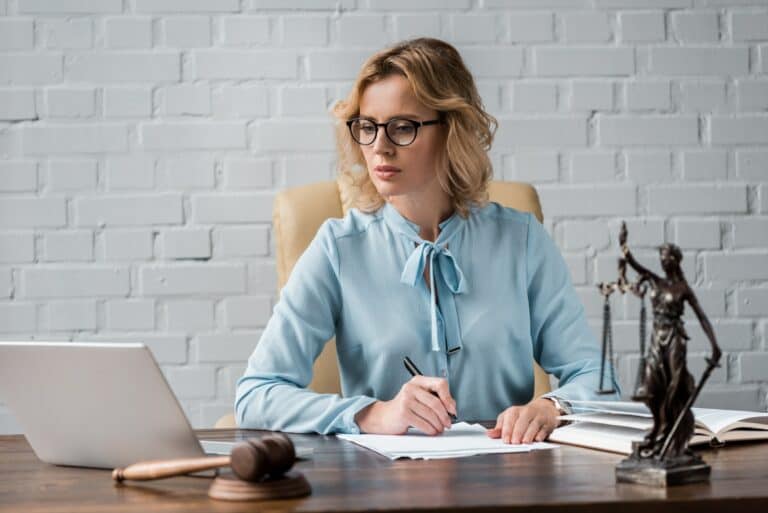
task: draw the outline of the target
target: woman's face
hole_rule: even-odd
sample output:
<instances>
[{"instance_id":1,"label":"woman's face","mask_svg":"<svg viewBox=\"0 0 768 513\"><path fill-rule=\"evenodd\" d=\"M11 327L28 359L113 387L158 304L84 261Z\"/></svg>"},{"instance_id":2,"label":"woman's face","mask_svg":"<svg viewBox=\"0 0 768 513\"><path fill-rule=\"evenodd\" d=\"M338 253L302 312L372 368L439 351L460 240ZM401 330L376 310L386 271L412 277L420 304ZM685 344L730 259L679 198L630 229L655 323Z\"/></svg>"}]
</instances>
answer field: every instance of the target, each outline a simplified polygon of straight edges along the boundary
<instances>
[{"instance_id":1,"label":"woman's face","mask_svg":"<svg viewBox=\"0 0 768 513\"><path fill-rule=\"evenodd\" d=\"M367 171L379 194L385 198L392 196L409 195L415 196L439 187L436 174L440 156L444 149L442 125L419 126L415 140L409 146L397 146L386 135L384 126L379 126L376 138L372 144L360 146L366 163ZM363 93L360 103L360 117L369 119L377 123L385 123L394 118L404 118L416 121L426 121L438 119L437 111L427 108L416 99L407 80L399 75L391 75L367 86Z\"/></svg>"}]
</instances>

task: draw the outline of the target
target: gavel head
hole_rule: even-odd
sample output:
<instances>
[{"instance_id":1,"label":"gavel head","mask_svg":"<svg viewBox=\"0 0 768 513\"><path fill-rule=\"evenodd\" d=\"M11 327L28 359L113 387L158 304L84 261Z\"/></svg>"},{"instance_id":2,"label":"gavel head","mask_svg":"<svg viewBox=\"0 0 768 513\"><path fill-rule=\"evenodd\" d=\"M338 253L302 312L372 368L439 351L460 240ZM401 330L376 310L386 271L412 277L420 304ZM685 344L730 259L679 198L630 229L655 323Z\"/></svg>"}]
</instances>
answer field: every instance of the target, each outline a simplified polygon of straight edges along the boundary
<instances>
[{"instance_id":1,"label":"gavel head","mask_svg":"<svg viewBox=\"0 0 768 513\"><path fill-rule=\"evenodd\" d=\"M283 475L293 466L295 459L295 450L292 442L287 436L281 433L273 433L260 438L253 438L240 442L233 447L230 456L230 465L235 475L245 481L254 482L259 481L266 476L277 477Z\"/></svg>"}]
</instances>

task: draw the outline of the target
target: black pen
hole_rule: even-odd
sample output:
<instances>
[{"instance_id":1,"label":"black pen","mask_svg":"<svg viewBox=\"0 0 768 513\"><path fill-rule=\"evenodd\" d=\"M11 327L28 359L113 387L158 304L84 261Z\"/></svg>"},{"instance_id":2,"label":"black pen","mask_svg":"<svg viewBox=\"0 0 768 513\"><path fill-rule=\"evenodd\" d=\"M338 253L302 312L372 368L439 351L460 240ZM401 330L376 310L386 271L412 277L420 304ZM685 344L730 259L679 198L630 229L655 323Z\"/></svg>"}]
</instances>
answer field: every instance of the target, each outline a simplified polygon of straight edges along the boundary
<instances>
[{"instance_id":1,"label":"black pen","mask_svg":"<svg viewBox=\"0 0 768 513\"><path fill-rule=\"evenodd\" d=\"M408 371L412 376L424 376L421 372L411 360L408 356L405 356L403 361L404 365ZM453 413L447 412L453 421L457 421L457 417ZM439 395L434 391L430 390L431 394L439 398Z\"/></svg>"}]
</instances>

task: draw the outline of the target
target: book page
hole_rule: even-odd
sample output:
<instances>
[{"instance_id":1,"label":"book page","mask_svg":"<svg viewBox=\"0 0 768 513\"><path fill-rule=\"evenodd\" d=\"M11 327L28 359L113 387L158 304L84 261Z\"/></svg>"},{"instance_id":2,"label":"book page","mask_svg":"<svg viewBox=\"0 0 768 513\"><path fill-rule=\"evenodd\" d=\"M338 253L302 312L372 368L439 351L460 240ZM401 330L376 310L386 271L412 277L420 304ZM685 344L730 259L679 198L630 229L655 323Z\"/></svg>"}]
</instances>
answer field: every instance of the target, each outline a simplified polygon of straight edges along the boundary
<instances>
[{"instance_id":1,"label":"book page","mask_svg":"<svg viewBox=\"0 0 768 513\"><path fill-rule=\"evenodd\" d=\"M653 426L653 418L620 413L587 412L560 416L557 419L572 422L582 422L587 423L630 428L645 432L649 431ZM708 439L714 435L705 427L698 424L695 427L695 433L701 435L707 435Z\"/></svg>"},{"instance_id":2,"label":"book page","mask_svg":"<svg viewBox=\"0 0 768 513\"><path fill-rule=\"evenodd\" d=\"M630 454L632 450L632 443L641 441L645 438L646 430L638 429L629 426L603 424L588 422L578 422L556 428L547 439L555 442L625 454ZM710 435L697 432L690 440L689 445L697 445L709 443L711 439Z\"/></svg>"},{"instance_id":3,"label":"book page","mask_svg":"<svg viewBox=\"0 0 768 513\"><path fill-rule=\"evenodd\" d=\"M726 410L702 408L692 408L697 424L701 424L713 433L717 435L729 430L739 428L745 428L763 430L768 430L768 413L734 410Z\"/></svg>"},{"instance_id":4,"label":"book page","mask_svg":"<svg viewBox=\"0 0 768 513\"><path fill-rule=\"evenodd\" d=\"M575 445L593 449L597 449L624 454L630 454L632 449L632 441L642 441L645 435L645 431L623 426L615 426L584 422L578 422L557 428L550 434L548 440L555 442Z\"/></svg>"},{"instance_id":5,"label":"book page","mask_svg":"<svg viewBox=\"0 0 768 513\"><path fill-rule=\"evenodd\" d=\"M746 441L751 441L768 440L768 430L740 429L735 429L724 432L715 439L723 442Z\"/></svg>"}]
</instances>

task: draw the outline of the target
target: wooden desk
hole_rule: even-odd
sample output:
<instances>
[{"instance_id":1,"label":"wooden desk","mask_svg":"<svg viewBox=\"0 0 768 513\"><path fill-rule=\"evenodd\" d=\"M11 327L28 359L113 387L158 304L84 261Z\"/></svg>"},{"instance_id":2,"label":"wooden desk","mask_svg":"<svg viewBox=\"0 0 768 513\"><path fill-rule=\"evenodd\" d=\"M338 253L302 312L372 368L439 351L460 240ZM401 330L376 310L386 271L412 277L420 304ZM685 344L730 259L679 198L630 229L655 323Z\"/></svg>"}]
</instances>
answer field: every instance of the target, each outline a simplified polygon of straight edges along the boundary
<instances>
[{"instance_id":1,"label":"wooden desk","mask_svg":"<svg viewBox=\"0 0 768 513\"><path fill-rule=\"evenodd\" d=\"M130 512L159 511L166 512L313 511L427 510L432 511L584 511L632 513L731 511L740 513L768 511L768 444L741 445L703 453L713 468L711 482L662 490L614 482L614 466L623 456L566 446L524 454L491 455L449 460L421 461L402 460L393 462L366 450L330 437L306 435L291 435L297 444L313 446L314 452L311 459L299 462L296 468L304 472L314 491L309 498L263 503L233 503L211 500L206 495L211 479L198 477L180 477L159 481L114 485L109 471L54 466L38 462L23 436L0 436L0 511L15 512ZM211 430L198 432L205 439L234 440L260 434L253 431Z\"/></svg>"}]
</instances>

